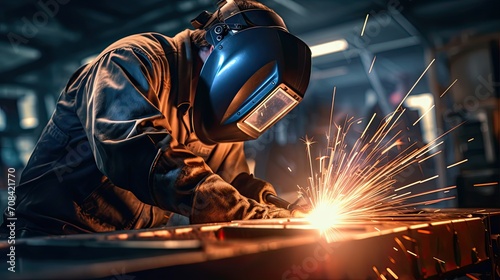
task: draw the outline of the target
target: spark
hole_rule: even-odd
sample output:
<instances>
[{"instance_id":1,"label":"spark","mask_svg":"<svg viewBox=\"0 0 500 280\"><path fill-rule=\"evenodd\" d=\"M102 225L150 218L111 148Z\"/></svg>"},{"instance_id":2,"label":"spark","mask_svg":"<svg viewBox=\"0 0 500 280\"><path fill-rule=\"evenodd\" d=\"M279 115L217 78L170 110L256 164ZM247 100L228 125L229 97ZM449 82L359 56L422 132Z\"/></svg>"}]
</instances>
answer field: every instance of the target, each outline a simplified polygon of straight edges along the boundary
<instances>
[{"instance_id":1,"label":"spark","mask_svg":"<svg viewBox=\"0 0 500 280\"><path fill-rule=\"evenodd\" d=\"M466 273L466 276L471 279L474 280L480 280L480 279L468 273Z\"/></svg>"},{"instance_id":2,"label":"spark","mask_svg":"<svg viewBox=\"0 0 500 280\"><path fill-rule=\"evenodd\" d=\"M435 153L430 155L427 157L423 159L418 161L418 163L422 163L422 162L426 161L426 160L431 158L438 154L439 154L443 151L439 151Z\"/></svg>"},{"instance_id":3,"label":"spark","mask_svg":"<svg viewBox=\"0 0 500 280\"><path fill-rule=\"evenodd\" d=\"M392 248L396 251L400 251L395 247Z\"/></svg>"},{"instance_id":4,"label":"spark","mask_svg":"<svg viewBox=\"0 0 500 280\"><path fill-rule=\"evenodd\" d=\"M416 240L406 235L402 235L402 236L405 240L410 241L415 243L416 241Z\"/></svg>"},{"instance_id":5,"label":"spark","mask_svg":"<svg viewBox=\"0 0 500 280\"><path fill-rule=\"evenodd\" d=\"M426 68L414 84L410 89L403 99L402 99L400 103L396 109L397 112L401 107L402 105L409 95L413 90L425 74L431 66L435 60L436 59L433 59Z\"/></svg>"},{"instance_id":6,"label":"spark","mask_svg":"<svg viewBox=\"0 0 500 280\"><path fill-rule=\"evenodd\" d=\"M448 168L448 169L456 166L466 162L468 161L468 159L464 159L464 160L457 162L446 167Z\"/></svg>"},{"instance_id":7,"label":"spark","mask_svg":"<svg viewBox=\"0 0 500 280\"><path fill-rule=\"evenodd\" d=\"M332 124L333 115L334 109L334 104L336 92L336 88L335 86L332 95L332 101L330 109L330 116L329 125L329 129L327 137L327 140L330 141L331 132Z\"/></svg>"},{"instance_id":8,"label":"spark","mask_svg":"<svg viewBox=\"0 0 500 280\"><path fill-rule=\"evenodd\" d=\"M479 187L490 186L497 185L500 183L498 182L491 182L487 183L482 183L472 185L475 187Z\"/></svg>"},{"instance_id":9,"label":"spark","mask_svg":"<svg viewBox=\"0 0 500 280\"><path fill-rule=\"evenodd\" d=\"M289 167L286 168L290 171L288 172L292 172L292 169Z\"/></svg>"},{"instance_id":10,"label":"spark","mask_svg":"<svg viewBox=\"0 0 500 280\"><path fill-rule=\"evenodd\" d=\"M434 257L432 258L439 262L445 264L446 262L436 257Z\"/></svg>"},{"instance_id":11,"label":"spark","mask_svg":"<svg viewBox=\"0 0 500 280\"><path fill-rule=\"evenodd\" d=\"M415 253L409 250L406 250L406 252L416 257L417 257L419 256Z\"/></svg>"},{"instance_id":12,"label":"spark","mask_svg":"<svg viewBox=\"0 0 500 280\"><path fill-rule=\"evenodd\" d=\"M399 279L399 278L396 273L389 268L386 268L386 270L387 270L389 274L391 274L394 279Z\"/></svg>"},{"instance_id":13,"label":"spark","mask_svg":"<svg viewBox=\"0 0 500 280\"><path fill-rule=\"evenodd\" d=\"M455 79L452 83L440 96L440 98L445 95L448 90L457 82L457 79Z\"/></svg>"},{"instance_id":14,"label":"spark","mask_svg":"<svg viewBox=\"0 0 500 280\"><path fill-rule=\"evenodd\" d=\"M474 140L474 137L473 137L469 139L468 138L467 142L470 142Z\"/></svg>"},{"instance_id":15,"label":"spark","mask_svg":"<svg viewBox=\"0 0 500 280\"><path fill-rule=\"evenodd\" d=\"M419 158L428 152L433 150L440 145L444 143L444 141L442 141L437 144L433 146L432 146L425 151L423 152L417 156L415 157L418 158Z\"/></svg>"},{"instance_id":16,"label":"spark","mask_svg":"<svg viewBox=\"0 0 500 280\"><path fill-rule=\"evenodd\" d=\"M413 124L414 127L425 115L435 107L435 105L432 105L429 109L420 116Z\"/></svg>"},{"instance_id":17,"label":"spark","mask_svg":"<svg viewBox=\"0 0 500 280\"><path fill-rule=\"evenodd\" d=\"M360 137L361 138L363 138L367 130L370 126L372 122L376 115L376 113L374 113L368 124L363 132Z\"/></svg>"},{"instance_id":18,"label":"spark","mask_svg":"<svg viewBox=\"0 0 500 280\"><path fill-rule=\"evenodd\" d=\"M415 185L418 184L419 184L429 181L438 177L440 175L436 175L434 176L424 180L419 180L404 186L396 189L393 191L398 191Z\"/></svg>"},{"instance_id":19,"label":"spark","mask_svg":"<svg viewBox=\"0 0 500 280\"><path fill-rule=\"evenodd\" d=\"M369 14L367 14L365 19L361 33L361 38L364 34L364 33L366 26L369 16Z\"/></svg>"},{"instance_id":20,"label":"spark","mask_svg":"<svg viewBox=\"0 0 500 280\"><path fill-rule=\"evenodd\" d=\"M439 177L439 175L434 175L436 176L433 176L427 179L419 181L422 183L435 179Z\"/></svg>"},{"instance_id":21,"label":"spark","mask_svg":"<svg viewBox=\"0 0 500 280\"><path fill-rule=\"evenodd\" d=\"M367 73L371 73L372 70L376 59L376 56L374 56L374 57L371 64L370 69L369 67L369 72Z\"/></svg>"},{"instance_id":22,"label":"spark","mask_svg":"<svg viewBox=\"0 0 500 280\"><path fill-rule=\"evenodd\" d=\"M411 192L408 192L394 197L392 199L400 198L401 197L411 194Z\"/></svg>"}]
</instances>

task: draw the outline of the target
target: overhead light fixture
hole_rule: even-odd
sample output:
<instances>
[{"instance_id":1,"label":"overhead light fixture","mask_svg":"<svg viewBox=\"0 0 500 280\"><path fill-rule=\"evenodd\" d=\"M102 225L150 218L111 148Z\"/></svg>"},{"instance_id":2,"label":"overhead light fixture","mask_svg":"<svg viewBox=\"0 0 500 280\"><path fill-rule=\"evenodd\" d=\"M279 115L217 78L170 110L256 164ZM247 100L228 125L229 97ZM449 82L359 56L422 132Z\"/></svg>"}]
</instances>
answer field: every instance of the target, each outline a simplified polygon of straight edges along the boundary
<instances>
[{"instance_id":1,"label":"overhead light fixture","mask_svg":"<svg viewBox=\"0 0 500 280\"><path fill-rule=\"evenodd\" d=\"M310 47L312 53L312 57L315 57L324 55L328 54L345 50L348 48L348 42L344 39L340 39L336 40L325 43L320 44Z\"/></svg>"}]
</instances>

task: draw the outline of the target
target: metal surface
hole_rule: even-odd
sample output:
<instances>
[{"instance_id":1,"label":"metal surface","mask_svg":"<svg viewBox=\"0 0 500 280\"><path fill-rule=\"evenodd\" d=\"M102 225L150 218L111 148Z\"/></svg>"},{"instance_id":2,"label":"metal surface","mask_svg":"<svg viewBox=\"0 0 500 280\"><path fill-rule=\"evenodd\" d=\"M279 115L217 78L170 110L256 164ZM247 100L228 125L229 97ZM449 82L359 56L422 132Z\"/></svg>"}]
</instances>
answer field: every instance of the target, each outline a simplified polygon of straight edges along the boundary
<instances>
[{"instance_id":1,"label":"metal surface","mask_svg":"<svg viewBox=\"0 0 500 280\"><path fill-rule=\"evenodd\" d=\"M171 279L338 279L413 279L434 278L476 272L490 275L495 268L493 258L497 236L500 232L500 210L430 210L391 216L381 216L371 219L355 220L339 224L333 232L336 238L329 243L305 219L282 219L239 221L227 223L173 227L150 230L126 231L108 233L25 239L16 241L15 247L17 260L16 273L0 272L1 279L59 279L78 278L155 279L159 277ZM1 244L1 256L5 257L9 249L7 242Z\"/></svg>"}]
</instances>

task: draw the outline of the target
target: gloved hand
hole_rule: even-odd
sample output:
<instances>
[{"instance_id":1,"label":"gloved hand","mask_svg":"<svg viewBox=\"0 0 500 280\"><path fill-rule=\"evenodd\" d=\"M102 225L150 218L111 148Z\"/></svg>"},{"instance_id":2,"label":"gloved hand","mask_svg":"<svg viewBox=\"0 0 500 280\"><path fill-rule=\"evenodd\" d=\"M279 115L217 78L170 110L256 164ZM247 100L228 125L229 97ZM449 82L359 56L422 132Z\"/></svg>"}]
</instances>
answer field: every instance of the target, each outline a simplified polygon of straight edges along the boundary
<instances>
[{"instance_id":1,"label":"gloved hand","mask_svg":"<svg viewBox=\"0 0 500 280\"><path fill-rule=\"evenodd\" d=\"M238 192L244 196L255 200L260 203L266 203L265 197L267 194L271 194L276 195L276 192L274 188L270 183L255 177L251 174L245 173L240 173L231 183L238 191Z\"/></svg>"},{"instance_id":2,"label":"gloved hand","mask_svg":"<svg viewBox=\"0 0 500 280\"><path fill-rule=\"evenodd\" d=\"M253 199L244 196L234 187L230 184L226 182L219 176L215 174L211 174L204 179L197 187L195 191L190 218L191 223L227 222L233 220L261 219L294 217L289 210L279 208L273 205L260 203ZM267 190L274 191L272 185L270 190L268 185L263 184L259 191L254 192L250 191L246 193L262 199L262 191Z\"/></svg>"}]
</instances>

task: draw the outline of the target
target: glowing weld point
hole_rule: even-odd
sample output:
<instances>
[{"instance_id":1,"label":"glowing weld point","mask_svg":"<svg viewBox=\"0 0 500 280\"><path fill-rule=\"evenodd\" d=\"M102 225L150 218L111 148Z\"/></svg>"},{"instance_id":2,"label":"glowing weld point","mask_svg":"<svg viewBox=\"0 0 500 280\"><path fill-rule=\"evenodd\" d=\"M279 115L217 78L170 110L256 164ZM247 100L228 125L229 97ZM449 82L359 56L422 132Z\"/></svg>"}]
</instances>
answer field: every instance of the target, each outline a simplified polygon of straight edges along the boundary
<instances>
[{"instance_id":1,"label":"glowing weld point","mask_svg":"<svg viewBox=\"0 0 500 280\"><path fill-rule=\"evenodd\" d=\"M310 222L312 226L318 229L323 233L334 226L338 224L341 215L340 213L340 209L337 205L330 203L321 203L315 206L314 210L308 215L306 219Z\"/></svg>"},{"instance_id":2,"label":"glowing weld point","mask_svg":"<svg viewBox=\"0 0 500 280\"><path fill-rule=\"evenodd\" d=\"M396 273L389 268L386 268L386 270L387 270L389 274L391 274L394 279L399 279L399 278Z\"/></svg>"}]
</instances>

